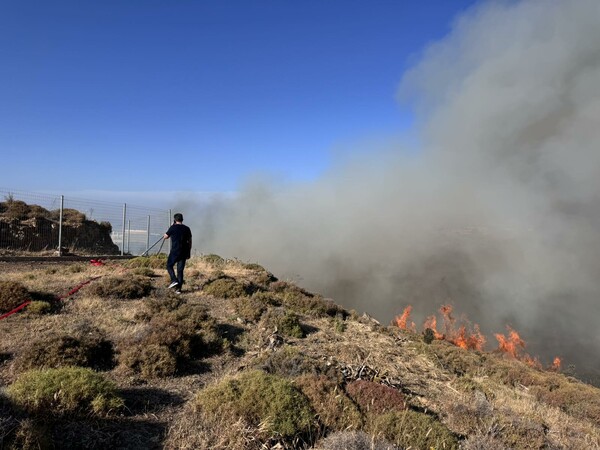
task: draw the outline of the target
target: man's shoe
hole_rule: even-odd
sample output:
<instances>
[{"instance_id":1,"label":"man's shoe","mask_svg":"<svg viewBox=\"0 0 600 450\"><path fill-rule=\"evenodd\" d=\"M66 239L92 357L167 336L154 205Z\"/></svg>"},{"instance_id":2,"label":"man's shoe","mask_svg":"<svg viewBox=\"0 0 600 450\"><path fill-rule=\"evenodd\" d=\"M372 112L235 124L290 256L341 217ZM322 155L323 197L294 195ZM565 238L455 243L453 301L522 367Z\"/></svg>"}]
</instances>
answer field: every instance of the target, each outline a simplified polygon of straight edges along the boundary
<instances>
[{"instance_id":1,"label":"man's shoe","mask_svg":"<svg viewBox=\"0 0 600 450\"><path fill-rule=\"evenodd\" d=\"M177 294L181 294L183 292L179 289L178 289L174 292Z\"/></svg>"},{"instance_id":2,"label":"man's shoe","mask_svg":"<svg viewBox=\"0 0 600 450\"><path fill-rule=\"evenodd\" d=\"M170 289L178 286L178 282L177 281L173 281L173 283L172 281L168 287Z\"/></svg>"}]
</instances>

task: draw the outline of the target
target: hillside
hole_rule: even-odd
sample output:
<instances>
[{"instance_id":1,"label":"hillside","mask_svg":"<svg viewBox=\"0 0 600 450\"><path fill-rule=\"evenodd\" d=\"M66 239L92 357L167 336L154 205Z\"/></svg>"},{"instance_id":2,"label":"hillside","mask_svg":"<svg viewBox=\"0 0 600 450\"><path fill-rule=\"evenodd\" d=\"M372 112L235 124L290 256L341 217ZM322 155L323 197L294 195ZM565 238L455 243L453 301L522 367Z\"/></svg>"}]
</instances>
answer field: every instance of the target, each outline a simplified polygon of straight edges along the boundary
<instances>
[{"instance_id":1,"label":"hillside","mask_svg":"<svg viewBox=\"0 0 600 450\"><path fill-rule=\"evenodd\" d=\"M280 281L260 266L210 255L189 260L185 290L180 296L165 288L168 281L162 257L140 258L97 265L86 263L0 263L0 316L31 299L27 307L0 321L0 449L25 448L229 449L296 448L330 450L353 449L600 449L600 390L563 374L534 368L499 353L463 349L445 341L424 339L424 334L380 324L288 282Z\"/></svg>"}]
</instances>

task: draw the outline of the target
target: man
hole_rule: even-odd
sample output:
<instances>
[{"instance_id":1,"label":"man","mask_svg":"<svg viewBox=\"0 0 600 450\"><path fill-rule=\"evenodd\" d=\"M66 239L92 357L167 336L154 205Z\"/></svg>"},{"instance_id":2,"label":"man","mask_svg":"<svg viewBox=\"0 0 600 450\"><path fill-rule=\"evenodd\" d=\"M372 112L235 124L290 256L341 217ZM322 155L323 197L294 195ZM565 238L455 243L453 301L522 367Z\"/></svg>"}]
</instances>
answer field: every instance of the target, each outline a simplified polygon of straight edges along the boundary
<instances>
[{"instance_id":1,"label":"man","mask_svg":"<svg viewBox=\"0 0 600 450\"><path fill-rule=\"evenodd\" d=\"M181 293L181 289L184 282L183 276L186 260L190 258L190 254L192 245L192 234L190 228L182 224L183 220L183 215L177 212L174 216L174 223L167 231L163 237L165 239L171 239L171 250L169 254L166 267L171 280L171 282L168 289L175 288L177 293ZM175 276L174 267L177 263L177 276Z\"/></svg>"}]
</instances>

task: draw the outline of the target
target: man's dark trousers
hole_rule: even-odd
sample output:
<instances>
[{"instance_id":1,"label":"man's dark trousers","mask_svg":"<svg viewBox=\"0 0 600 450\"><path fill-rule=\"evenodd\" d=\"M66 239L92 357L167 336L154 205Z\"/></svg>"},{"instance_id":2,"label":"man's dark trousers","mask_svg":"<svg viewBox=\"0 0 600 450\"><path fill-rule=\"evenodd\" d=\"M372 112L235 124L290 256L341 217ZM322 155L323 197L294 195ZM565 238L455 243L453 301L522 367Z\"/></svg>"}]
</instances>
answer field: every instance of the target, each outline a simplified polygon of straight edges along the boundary
<instances>
[{"instance_id":1,"label":"man's dark trousers","mask_svg":"<svg viewBox=\"0 0 600 450\"><path fill-rule=\"evenodd\" d=\"M177 282L180 288L182 287L184 282L183 277L184 270L186 262L186 258L176 255L170 254L167 261L167 270L171 280L171 282ZM174 267L175 264L177 264L177 277L175 276Z\"/></svg>"}]
</instances>

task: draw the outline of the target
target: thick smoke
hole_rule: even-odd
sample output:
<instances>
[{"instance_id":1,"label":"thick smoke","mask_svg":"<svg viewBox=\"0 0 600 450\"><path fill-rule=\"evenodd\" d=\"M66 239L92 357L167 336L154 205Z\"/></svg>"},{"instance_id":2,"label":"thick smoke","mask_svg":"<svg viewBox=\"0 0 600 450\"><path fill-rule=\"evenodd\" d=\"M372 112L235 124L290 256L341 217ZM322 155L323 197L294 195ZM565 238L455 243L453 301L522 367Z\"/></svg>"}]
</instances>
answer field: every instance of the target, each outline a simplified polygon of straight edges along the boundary
<instances>
[{"instance_id":1,"label":"thick smoke","mask_svg":"<svg viewBox=\"0 0 600 450\"><path fill-rule=\"evenodd\" d=\"M411 103L417 112L421 144L417 151L392 144L388 150L369 150L338 165L315 183L293 186L254 182L235 199L228 199L197 210L194 225L197 247L204 251L261 263L278 275L296 280L303 286L333 298L345 307L368 312L387 324L410 303L417 323L447 302L480 326L492 342L494 332L504 332L508 323L530 344L526 350L544 360L559 354L581 371L600 368L596 356L600 346L600 239L600 4L597 0L539 1L482 4L457 20L449 36L426 49L421 59L400 81L399 100Z\"/></svg>"}]
</instances>

